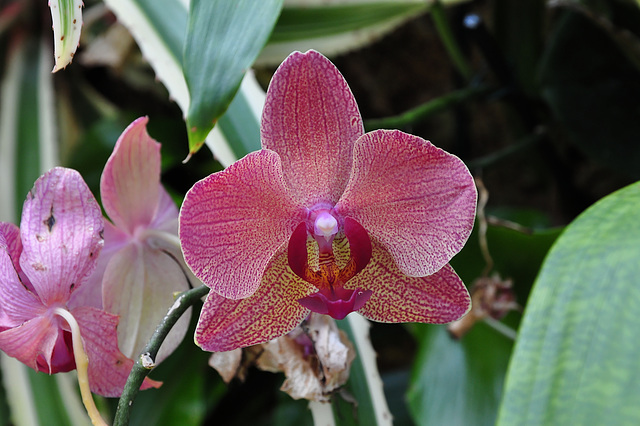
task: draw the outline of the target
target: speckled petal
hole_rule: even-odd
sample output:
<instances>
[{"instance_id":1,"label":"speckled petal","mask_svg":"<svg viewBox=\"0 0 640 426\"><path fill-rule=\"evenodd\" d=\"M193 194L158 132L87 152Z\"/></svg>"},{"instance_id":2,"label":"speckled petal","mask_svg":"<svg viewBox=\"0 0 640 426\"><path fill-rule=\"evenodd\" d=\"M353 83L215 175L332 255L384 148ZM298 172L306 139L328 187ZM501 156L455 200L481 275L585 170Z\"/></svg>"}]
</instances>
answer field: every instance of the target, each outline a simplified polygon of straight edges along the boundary
<instances>
[{"instance_id":1,"label":"speckled petal","mask_svg":"<svg viewBox=\"0 0 640 426\"><path fill-rule=\"evenodd\" d=\"M351 164L352 147L356 139L364 133L362 121L356 102L345 80L335 66L326 58L317 52L311 50L305 53L294 52L282 63L274 75L267 92L261 127L262 147L276 151L281 157L286 181L297 199L304 204L310 206L318 202L327 202L334 204L340 197L347 183Z\"/></svg>"},{"instance_id":2,"label":"speckled petal","mask_svg":"<svg viewBox=\"0 0 640 426\"><path fill-rule=\"evenodd\" d=\"M103 245L102 233L103 229L103 220L100 208L80 174L74 170L57 167L46 173L36 181L34 188L30 191L24 204L20 229L23 248L20 263L23 271L29 279L44 304L48 306L55 302L66 303L69 299L71 292L78 288L95 267L97 258Z\"/></svg>"},{"instance_id":3,"label":"speckled petal","mask_svg":"<svg viewBox=\"0 0 640 426\"><path fill-rule=\"evenodd\" d=\"M209 293L201 312L195 336L196 343L204 350L215 352L229 351L238 348L266 342L287 333L300 324L310 311L299 304L298 300L315 291L314 287L305 282L293 273L287 265L286 251L282 250L277 254L267 268L259 288L252 296L241 300L226 299L213 292Z\"/></svg>"},{"instance_id":4,"label":"speckled petal","mask_svg":"<svg viewBox=\"0 0 640 426\"><path fill-rule=\"evenodd\" d=\"M475 214L477 193L473 179L464 163L455 156L447 153L421 138L398 131L379 130L366 134L356 142L354 149L353 171L347 188L335 209L340 215L353 218L358 222L391 253L400 270L411 276L424 276L432 274L441 269L464 245L472 230Z\"/></svg>"},{"instance_id":5,"label":"speckled petal","mask_svg":"<svg viewBox=\"0 0 640 426\"><path fill-rule=\"evenodd\" d=\"M118 316L90 307L82 307L75 309L71 312L78 323L89 362L88 372L91 391L97 394L108 397L117 397L121 395L128 376L133 366L133 361L122 354L118 348L116 329L118 322ZM158 388L162 383L146 378L140 389L146 389L152 387Z\"/></svg>"},{"instance_id":6,"label":"speckled petal","mask_svg":"<svg viewBox=\"0 0 640 426\"><path fill-rule=\"evenodd\" d=\"M373 291L372 295L365 305L357 312L374 321L396 323L400 322L447 323L458 319L470 310L471 302L470 297L466 288L451 266L447 264L442 269L427 277L410 277L403 274L397 267L391 256L377 241L373 240L372 256L368 266L360 273L347 283L346 287L351 288L361 287Z\"/></svg>"},{"instance_id":7,"label":"speckled petal","mask_svg":"<svg viewBox=\"0 0 640 426\"><path fill-rule=\"evenodd\" d=\"M114 224L121 229L133 233L137 226L146 226L150 224L156 212L160 196L160 144L149 136L146 129L148 117L140 117L128 126L119 138L111 155L106 164L102 175L100 184L102 200L106 212Z\"/></svg>"},{"instance_id":8,"label":"speckled petal","mask_svg":"<svg viewBox=\"0 0 640 426\"><path fill-rule=\"evenodd\" d=\"M225 297L236 299L247 297L254 293L258 287L268 263L279 248L287 242L295 227L306 218L306 210L293 202L285 186L279 157L274 151L262 150L250 154L230 166L226 170L211 175L195 184L186 195L181 209L179 223L179 235L186 262L198 278L215 292Z\"/></svg>"}]
</instances>

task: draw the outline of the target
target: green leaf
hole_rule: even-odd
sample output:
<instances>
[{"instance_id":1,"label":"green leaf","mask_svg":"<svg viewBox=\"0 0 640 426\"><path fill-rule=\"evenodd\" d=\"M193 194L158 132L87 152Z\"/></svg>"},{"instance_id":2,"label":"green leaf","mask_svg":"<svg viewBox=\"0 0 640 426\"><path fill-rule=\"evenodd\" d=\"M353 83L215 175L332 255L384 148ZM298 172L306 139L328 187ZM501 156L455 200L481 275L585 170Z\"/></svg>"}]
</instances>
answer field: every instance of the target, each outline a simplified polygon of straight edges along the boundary
<instances>
[{"instance_id":1,"label":"green leaf","mask_svg":"<svg viewBox=\"0 0 640 426\"><path fill-rule=\"evenodd\" d=\"M494 425L508 361L513 343L483 323L479 323L459 341L453 339L444 326L424 325L415 325L421 335L419 348L411 381L411 386L407 396L410 410L417 425L446 425L450 426L479 425Z\"/></svg>"},{"instance_id":2,"label":"green leaf","mask_svg":"<svg viewBox=\"0 0 640 426\"><path fill-rule=\"evenodd\" d=\"M328 6L304 7L285 7L269 40L270 43L293 41L328 36L357 30L409 16L413 16L426 10L428 6L426 2L405 1L383 2L374 2Z\"/></svg>"},{"instance_id":3,"label":"green leaf","mask_svg":"<svg viewBox=\"0 0 640 426\"><path fill-rule=\"evenodd\" d=\"M548 254L527 305L507 377L498 425L600 424L627 425L640 424L640 370L637 365L640 325L637 312L640 295L638 280L640 273L640 223L636 217L640 207L640 184L636 183L602 199L578 217L563 233Z\"/></svg>"},{"instance_id":4,"label":"green leaf","mask_svg":"<svg viewBox=\"0 0 640 426\"><path fill-rule=\"evenodd\" d=\"M190 102L187 119L190 153L197 152L221 115L227 110L240 85L246 71L253 63L269 36L282 7L282 0L239 0L231 2L227 0L192 0L190 8L184 54L184 72L190 95Z\"/></svg>"},{"instance_id":5,"label":"green leaf","mask_svg":"<svg viewBox=\"0 0 640 426\"><path fill-rule=\"evenodd\" d=\"M52 17L54 37L54 49L55 65L52 72L59 71L67 66L72 60L79 43L82 24L82 14L83 0L50 0L49 5Z\"/></svg>"},{"instance_id":6,"label":"green leaf","mask_svg":"<svg viewBox=\"0 0 640 426\"><path fill-rule=\"evenodd\" d=\"M188 17L187 2L180 0L105 0L106 5L114 12L120 22L127 27L138 44L143 54L167 89L171 97L186 114L189 107L190 97L182 67L183 48L187 26ZM241 143L236 139L232 146L227 139L225 134L216 127L206 138L207 145L223 166L227 166L248 153L244 147L259 146L259 132L250 132L233 127L244 125L243 120L259 122L259 112L255 111L252 117L235 117L234 102L253 104L257 83L253 75L247 74L244 81L229 108L231 127L227 127L232 133L229 138L242 138ZM247 129L256 128L251 124L247 124Z\"/></svg>"},{"instance_id":7,"label":"green leaf","mask_svg":"<svg viewBox=\"0 0 640 426\"><path fill-rule=\"evenodd\" d=\"M425 12L432 2L420 0L347 0L320 2L313 0L288 0L284 6L272 35L257 61L261 65L277 65L293 51L317 50L328 56L346 52L370 43L388 33L404 22ZM445 5L458 3L469 0L444 0Z\"/></svg>"}]
</instances>

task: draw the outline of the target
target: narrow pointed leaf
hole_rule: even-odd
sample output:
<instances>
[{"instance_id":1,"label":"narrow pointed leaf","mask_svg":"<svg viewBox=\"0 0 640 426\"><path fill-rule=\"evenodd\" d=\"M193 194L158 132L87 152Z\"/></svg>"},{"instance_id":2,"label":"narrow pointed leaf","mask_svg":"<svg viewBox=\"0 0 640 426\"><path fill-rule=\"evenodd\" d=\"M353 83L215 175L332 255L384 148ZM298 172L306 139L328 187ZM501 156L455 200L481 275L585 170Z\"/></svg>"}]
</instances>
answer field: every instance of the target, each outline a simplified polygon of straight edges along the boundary
<instances>
[{"instance_id":1,"label":"narrow pointed leaf","mask_svg":"<svg viewBox=\"0 0 640 426\"><path fill-rule=\"evenodd\" d=\"M206 137L218 119L227 109L239 87L246 71L252 64L268 38L282 7L282 0L239 0L232 2L225 0L192 0L190 8L187 36L185 41L184 62L184 71L191 100L187 118L190 152L195 153L202 145Z\"/></svg>"},{"instance_id":2,"label":"narrow pointed leaf","mask_svg":"<svg viewBox=\"0 0 640 426\"><path fill-rule=\"evenodd\" d=\"M79 43L82 24L82 14L83 0L50 0L49 4L52 16L54 36L54 49L55 65L52 72L59 71L71 63L74 55Z\"/></svg>"},{"instance_id":3,"label":"narrow pointed leaf","mask_svg":"<svg viewBox=\"0 0 640 426\"><path fill-rule=\"evenodd\" d=\"M529 299L507 375L503 400L498 419L498 425L597 424L637 424L640 420L640 371L637 367L637 344L640 334L637 310L640 294L637 278L640 273L640 224L637 220L637 213L640 208L640 184L636 183L602 199L577 218L559 238L546 258Z\"/></svg>"},{"instance_id":4,"label":"narrow pointed leaf","mask_svg":"<svg viewBox=\"0 0 640 426\"><path fill-rule=\"evenodd\" d=\"M188 2L180 0L105 0L106 5L114 12L120 22L127 27L138 44L142 52L172 97L185 114L190 104L190 96L183 72L182 57L188 18ZM216 127L207 137L205 142L223 166L227 166L252 151L259 149L259 127L252 121L243 116L248 108L254 112L254 116L259 116L259 111L254 111L256 103L262 103L255 79L252 74L247 74L245 80L226 113L220 120L220 127Z\"/></svg>"},{"instance_id":5,"label":"narrow pointed leaf","mask_svg":"<svg viewBox=\"0 0 640 426\"><path fill-rule=\"evenodd\" d=\"M260 65L277 65L293 51L317 50L326 55L336 55L366 45L388 33L404 22L425 12L429 7L431 2L420 0L331 0L325 1L287 0L267 45L261 53L257 61ZM444 5L457 3L469 0L445 0Z\"/></svg>"}]
</instances>

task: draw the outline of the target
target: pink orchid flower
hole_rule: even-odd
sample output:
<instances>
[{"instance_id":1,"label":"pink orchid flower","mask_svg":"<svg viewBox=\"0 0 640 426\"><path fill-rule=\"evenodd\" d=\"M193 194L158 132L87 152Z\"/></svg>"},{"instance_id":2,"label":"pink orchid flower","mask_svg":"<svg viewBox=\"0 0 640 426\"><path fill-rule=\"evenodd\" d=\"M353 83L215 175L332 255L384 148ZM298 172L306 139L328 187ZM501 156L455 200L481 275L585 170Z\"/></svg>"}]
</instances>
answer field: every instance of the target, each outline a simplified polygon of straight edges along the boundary
<instances>
[{"instance_id":1,"label":"pink orchid flower","mask_svg":"<svg viewBox=\"0 0 640 426\"><path fill-rule=\"evenodd\" d=\"M186 261L196 276L212 289L201 312L195 338L197 344L208 351L225 351L266 341L289 332L312 311L341 319L354 310L374 321L445 323L458 319L471 308L467 290L448 262L464 245L473 227L477 194L472 177L462 161L418 137L398 131L379 130L365 134L357 104L344 78L330 61L315 51L292 53L277 70L268 89L261 124L262 150L249 154L226 169L197 182L186 195L180 214L180 238Z\"/></svg>"},{"instance_id":2,"label":"pink orchid flower","mask_svg":"<svg viewBox=\"0 0 640 426\"><path fill-rule=\"evenodd\" d=\"M38 179L25 201L20 228L8 223L0 223L0 349L10 356L14 357L35 370L51 374L76 369L72 337L79 330L88 360L88 380L91 391L104 396L113 397L120 395L134 362L118 350L116 329L118 322L117 316L96 308L78 303L71 295L83 286L94 268L103 245L103 221L100 208L82 178L76 171L63 168L54 168ZM142 388L156 387L160 384L147 379Z\"/></svg>"},{"instance_id":3,"label":"pink orchid flower","mask_svg":"<svg viewBox=\"0 0 640 426\"><path fill-rule=\"evenodd\" d=\"M112 222L105 220L105 247L98 263L98 267L91 278L91 292L102 291L101 297L104 309L119 316L118 339L121 351L130 358L139 355L157 327L175 300L173 295L189 289L189 283L184 271L189 269L182 266L184 262L178 238L178 209L160 182L161 163L160 144L149 136L146 129L148 117L141 117L128 126L118 140L111 155L106 164L101 179L101 195L104 208ZM185 336L190 320L190 310L175 325L163 343L155 362L160 362L175 350ZM88 295L91 299L96 300L95 296Z\"/></svg>"}]
</instances>

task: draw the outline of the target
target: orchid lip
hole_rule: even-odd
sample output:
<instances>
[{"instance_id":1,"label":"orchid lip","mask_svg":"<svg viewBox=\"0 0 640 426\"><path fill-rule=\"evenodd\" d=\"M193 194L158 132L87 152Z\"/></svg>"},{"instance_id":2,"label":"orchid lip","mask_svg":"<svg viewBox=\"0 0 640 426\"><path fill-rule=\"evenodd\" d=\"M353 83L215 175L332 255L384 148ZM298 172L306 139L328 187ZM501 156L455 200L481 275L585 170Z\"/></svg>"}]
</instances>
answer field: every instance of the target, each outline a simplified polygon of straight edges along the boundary
<instances>
[{"instance_id":1,"label":"orchid lip","mask_svg":"<svg viewBox=\"0 0 640 426\"><path fill-rule=\"evenodd\" d=\"M360 288L354 290L350 289L340 289L339 296L337 292L327 297L322 290L298 300L301 305L316 313L328 315L337 320L344 319L350 313L361 309L372 295L372 290L364 290Z\"/></svg>"}]
</instances>

